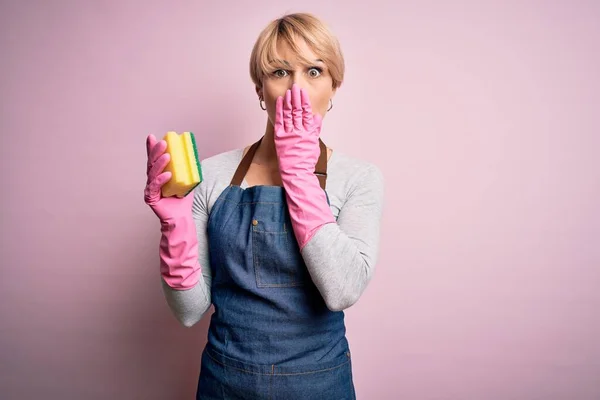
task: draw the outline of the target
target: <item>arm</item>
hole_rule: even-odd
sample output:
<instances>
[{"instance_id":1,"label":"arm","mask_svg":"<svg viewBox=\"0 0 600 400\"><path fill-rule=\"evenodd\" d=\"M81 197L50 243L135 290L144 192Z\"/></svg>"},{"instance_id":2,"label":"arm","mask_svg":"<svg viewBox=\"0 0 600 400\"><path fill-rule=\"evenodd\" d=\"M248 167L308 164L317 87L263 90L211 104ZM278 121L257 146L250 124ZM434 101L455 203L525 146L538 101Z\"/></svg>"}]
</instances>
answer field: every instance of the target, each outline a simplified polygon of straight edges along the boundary
<instances>
[{"instance_id":1,"label":"arm","mask_svg":"<svg viewBox=\"0 0 600 400\"><path fill-rule=\"evenodd\" d=\"M307 92L294 84L291 90L286 90L285 97L277 98L274 128L275 144L283 186L295 236L312 278L329 308L333 310L341 310L355 303L363 291L372 274L378 242L383 186L381 175L378 170L371 166L365 170L362 178L357 180L336 222L314 170L320 153L319 138L322 120L319 115L313 114Z\"/></svg>"},{"instance_id":2,"label":"arm","mask_svg":"<svg viewBox=\"0 0 600 400\"><path fill-rule=\"evenodd\" d=\"M201 320L210 307L211 303L211 269L209 263L208 241L206 229L208 217L206 191L206 184L203 182L195 189L192 207L192 212L197 238L198 260L202 273L198 275L198 280L193 287L184 289L172 287L163 276L161 280L164 295L171 310L179 322L187 327L191 327Z\"/></svg>"},{"instance_id":3,"label":"arm","mask_svg":"<svg viewBox=\"0 0 600 400\"><path fill-rule=\"evenodd\" d=\"M340 210L337 223L326 223L318 228L302 250L302 255L313 280L330 310L339 311L350 307L360 298L373 274L377 258L384 189L383 177L377 167L369 166L355 181L345 203Z\"/></svg>"}]
</instances>

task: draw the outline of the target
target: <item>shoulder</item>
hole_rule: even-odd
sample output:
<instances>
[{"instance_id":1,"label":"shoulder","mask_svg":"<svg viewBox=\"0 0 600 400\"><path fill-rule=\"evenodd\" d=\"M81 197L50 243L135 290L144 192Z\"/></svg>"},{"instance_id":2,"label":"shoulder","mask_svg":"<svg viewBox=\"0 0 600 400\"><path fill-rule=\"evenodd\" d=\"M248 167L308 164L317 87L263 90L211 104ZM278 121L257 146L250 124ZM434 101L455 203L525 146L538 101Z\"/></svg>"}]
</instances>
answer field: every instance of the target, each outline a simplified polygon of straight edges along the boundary
<instances>
[{"instance_id":1,"label":"shoulder","mask_svg":"<svg viewBox=\"0 0 600 400\"><path fill-rule=\"evenodd\" d=\"M384 180L382 172L378 166L372 162L334 150L328 163L327 193L329 197L332 210L336 218L341 213L342 209L355 209L359 208L364 210L370 206L378 209L382 207L384 192Z\"/></svg>"},{"instance_id":2,"label":"shoulder","mask_svg":"<svg viewBox=\"0 0 600 400\"><path fill-rule=\"evenodd\" d=\"M208 179L213 178L221 171L228 171L232 169L235 170L241 159L243 152L243 148L238 148L226 151L201 160L200 162L202 170L210 173L206 174Z\"/></svg>"},{"instance_id":3,"label":"shoulder","mask_svg":"<svg viewBox=\"0 0 600 400\"><path fill-rule=\"evenodd\" d=\"M205 187L221 186L229 184L242 157L243 153L243 148L238 148L226 151L201 160L200 163L203 181L201 185Z\"/></svg>"},{"instance_id":4,"label":"shoulder","mask_svg":"<svg viewBox=\"0 0 600 400\"><path fill-rule=\"evenodd\" d=\"M200 165L202 173L202 180L195 190L195 203L205 209L210 210L212 206L222 191L229 185L242 156L243 152L243 148L237 148L216 154L200 160Z\"/></svg>"},{"instance_id":5,"label":"shoulder","mask_svg":"<svg viewBox=\"0 0 600 400\"><path fill-rule=\"evenodd\" d=\"M333 151L328 170L328 177L331 178L332 183L340 184L348 190L352 191L358 187L384 187L384 177L382 171L375 163L337 151Z\"/></svg>"}]
</instances>

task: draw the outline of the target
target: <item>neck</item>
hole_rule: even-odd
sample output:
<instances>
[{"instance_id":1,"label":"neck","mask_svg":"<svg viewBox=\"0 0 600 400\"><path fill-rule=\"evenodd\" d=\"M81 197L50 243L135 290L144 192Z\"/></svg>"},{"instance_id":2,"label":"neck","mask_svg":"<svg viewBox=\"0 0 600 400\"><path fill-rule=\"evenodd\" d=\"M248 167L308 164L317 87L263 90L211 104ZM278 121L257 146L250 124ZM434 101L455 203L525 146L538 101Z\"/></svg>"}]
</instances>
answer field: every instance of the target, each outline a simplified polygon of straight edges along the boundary
<instances>
[{"instance_id":1,"label":"neck","mask_svg":"<svg viewBox=\"0 0 600 400\"><path fill-rule=\"evenodd\" d=\"M278 163L274 140L274 128L270 120L268 118L264 136L259 146L256 151L254 158L254 163L268 166L276 166Z\"/></svg>"}]
</instances>

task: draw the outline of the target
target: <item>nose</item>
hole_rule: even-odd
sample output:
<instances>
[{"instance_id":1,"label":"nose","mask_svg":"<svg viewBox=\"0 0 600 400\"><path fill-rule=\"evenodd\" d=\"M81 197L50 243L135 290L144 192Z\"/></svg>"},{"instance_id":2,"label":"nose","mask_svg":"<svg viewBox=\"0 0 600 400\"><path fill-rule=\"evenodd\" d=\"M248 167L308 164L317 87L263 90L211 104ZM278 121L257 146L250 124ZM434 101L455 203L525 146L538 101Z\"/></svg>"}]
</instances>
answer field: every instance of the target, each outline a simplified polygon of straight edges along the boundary
<instances>
[{"instance_id":1,"label":"nose","mask_svg":"<svg viewBox=\"0 0 600 400\"><path fill-rule=\"evenodd\" d=\"M290 91L291 89L294 84L300 87L301 89L304 85L304 78L302 74L303 73L293 73L292 75L292 79L290 79L289 86Z\"/></svg>"}]
</instances>

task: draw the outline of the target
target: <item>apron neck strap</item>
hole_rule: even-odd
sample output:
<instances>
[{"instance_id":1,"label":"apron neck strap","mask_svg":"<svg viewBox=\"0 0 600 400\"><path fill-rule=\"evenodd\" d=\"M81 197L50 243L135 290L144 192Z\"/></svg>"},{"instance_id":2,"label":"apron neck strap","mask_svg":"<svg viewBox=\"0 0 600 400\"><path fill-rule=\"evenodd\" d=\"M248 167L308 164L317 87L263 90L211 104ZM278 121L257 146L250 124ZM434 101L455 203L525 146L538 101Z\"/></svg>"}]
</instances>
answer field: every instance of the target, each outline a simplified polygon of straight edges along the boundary
<instances>
[{"instance_id":1,"label":"apron neck strap","mask_svg":"<svg viewBox=\"0 0 600 400\"><path fill-rule=\"evenodd\" d=\"M262 141L262 137L258 141L251 146L239 164L231 181L231 185L240 186L250 167L252 161L257 149ZM320 155L314 172L318 179L322 189L325 191L327 175L327 148L321 139L319 139L320 151Z\"/></svg>"}]
</instances>

